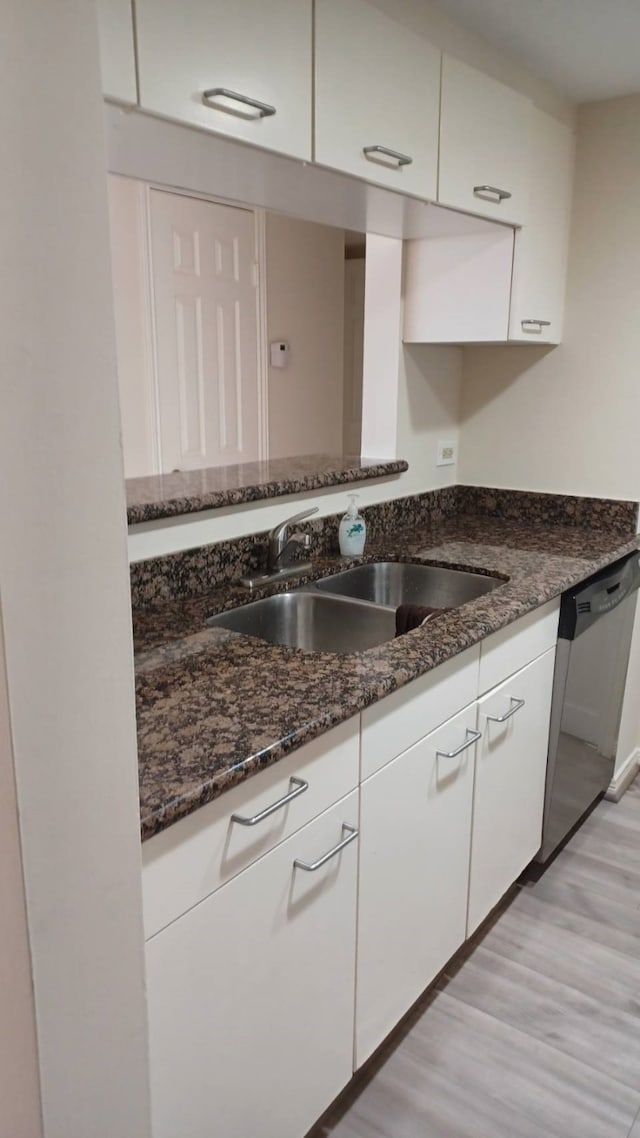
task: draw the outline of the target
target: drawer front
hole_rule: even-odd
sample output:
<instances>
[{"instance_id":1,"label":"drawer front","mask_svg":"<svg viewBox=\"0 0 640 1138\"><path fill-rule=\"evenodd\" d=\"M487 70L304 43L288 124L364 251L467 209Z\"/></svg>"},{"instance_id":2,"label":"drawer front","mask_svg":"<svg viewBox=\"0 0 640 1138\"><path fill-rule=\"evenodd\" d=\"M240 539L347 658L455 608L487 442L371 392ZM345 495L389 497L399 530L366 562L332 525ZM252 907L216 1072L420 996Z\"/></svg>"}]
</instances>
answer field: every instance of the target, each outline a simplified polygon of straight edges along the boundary
<instances>
[{"instance_id":1,"label":"drawer front","mask_svg":"<svg viewBox=\"0 0 640 1138\"><path fill-rule=\"evenodd\" d=\"M358 844L358 792L354 792L146 944L152 1118L154 1138L301 1138L351 1078L353 1058L354 990ZM300 867L323 861L313 872Z\"/></svg>"},{"instance_id":2,"label":"drawer front","mask_svg":"<svg viewBox=\"0 0 640 1138\"><path fill-rule=\"evenodd\" d=\"M475 699L477 694L479 647L475 646L399 690L362 713L361 778L365 779L432 731Z\"/></svg>"},{"instance_id":3,"label":"drawer front","mask_svg":"<svg viewBox=\"0 0 640 1138\"><path fill-rule=\"evenodd\" d=\"M145 842L142 847L144 928L147 939L202 900L352 790L358 786L358 716L307 744L288 757ZM289 794L296 795L252 826L232 818L250 819L273 806Z\"/></svg>"},{"instance_id":4,"label":"drawer front","mask_svg":"<svg viewBox=\"0 0 640 1138\"><path fill-rule=\"evenodd\" d=\"M479 685L479 694L482 695L549 649L556 646L560 600L556 598L513 624L488 637L481 645Z\"/></svg>"}]
</instances>

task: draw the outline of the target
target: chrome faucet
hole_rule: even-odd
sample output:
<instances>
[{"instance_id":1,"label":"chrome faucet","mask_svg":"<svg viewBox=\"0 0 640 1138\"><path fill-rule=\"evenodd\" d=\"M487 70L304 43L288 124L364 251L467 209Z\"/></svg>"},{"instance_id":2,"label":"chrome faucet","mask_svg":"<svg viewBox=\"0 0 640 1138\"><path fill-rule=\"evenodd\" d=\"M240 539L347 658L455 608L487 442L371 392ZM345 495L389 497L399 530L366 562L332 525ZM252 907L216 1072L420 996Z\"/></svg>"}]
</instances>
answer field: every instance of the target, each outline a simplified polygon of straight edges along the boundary
<instances>
[{"instance_id":1,"label":"chrome faucet","mask_svg":"<svg viewBox=\"0 0 640 1138\"><path fill-rule=\"evenodd\" d=\"M241 585L251 588L305 572L310 568L310 563L296 560L295 555L299 550L309 551L311 547L311 535L299 532L289 533L290 527L318 512L318 507L313 507L285 519L271 530L268 535L267 564L265 573L251 577L241 578Z\"/></svg>"},{"instance_id":2,"label":"chrome faucet","mask_svg":"<svg viewBox=\"0 0 640 1138\"><path fill-rule=\"evenodd\" d=\"M268 539L267 573L271 573L288 568L292 565L294 550L301 548L308 551L311 546L311 539L310 534L294 533L289 536L289 527L307 518L318 512L318 507L313 507L292 516L277 525L269 532Z\"/></svg>"}]
</instances>

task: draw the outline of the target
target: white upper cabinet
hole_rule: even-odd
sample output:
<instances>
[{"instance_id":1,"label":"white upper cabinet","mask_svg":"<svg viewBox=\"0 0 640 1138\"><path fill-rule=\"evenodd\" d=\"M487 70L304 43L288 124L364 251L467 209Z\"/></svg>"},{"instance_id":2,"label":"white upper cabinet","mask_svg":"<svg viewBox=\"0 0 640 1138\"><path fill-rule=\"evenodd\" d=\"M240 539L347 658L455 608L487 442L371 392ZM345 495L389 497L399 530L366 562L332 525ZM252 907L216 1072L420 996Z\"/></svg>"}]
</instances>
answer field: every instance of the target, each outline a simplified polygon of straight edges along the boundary
<instances>
[{"instance_id":1,"label":"white upper cabinet","mask_svg":"<svg viewBox=\"0 0 640 1138\"><path fill-rule=\"evenodd\" d=\"M404 259L404 341L427 343L462 343L505 342L508 332L514 233L512 228L450 212L440 234L405 242Z\"/></svg>"},{"instance_id":2,"label":"white upper cabinet","mask_svg":"<svg viewBox=\"0 0 640 1138\"><path fill-rule=\"evenodd\" d=\"M529 213L526 226L516 233L515 243L509 340L557 344L562 337L572 194L574 153L574 134L570 128L532 106L530 111L531 131L531 181Z\"/></svg>"},{"instance_id":3,"label":"white upper cabinet","mask_svg":"<svg viewBox=\"0 0 640 1138\"><path fill-rule=\"evenodd\" d=\"M131 0L98 0L97 9L100 45L100 56L103 94L109 98L129 103L136 103L137 97L132 6Z\"/></svg>"},{"instance_id":4,"label":"white upper cabinet","mask_svg":"<svg viewBox=\"0 0 640 1138\"><path fill-rule=\"evenodd\" d=\"M247 142L304 159L311 158L312 0L217 0L136 0L136 22L141 106L146 109Z\"/></svg>"},{"instance_id":5,"label":"white upper cabinet","mask_svg":"<svg viewBox=\"0 0 640 1138\"><path fill-rule=\"evenodd\" d=\"M437 186L439 98L441 54L435 47L363 0L316 0L315 25L315 158L317 162L408 193L435 200Z\"/></svg>"},{"instance_id":6,"label":"white upper cabinet","mask_svg":"<svg viewBox=\"0 0 640 1138\"><path fill-rule=\"evenodd\" d=\"M440 135L440 157L438 201L446 205L521 226L527 219L529 188L529 100L517 92L450 56L444 54L442 64Z\"/></svg>"}]
</instances>

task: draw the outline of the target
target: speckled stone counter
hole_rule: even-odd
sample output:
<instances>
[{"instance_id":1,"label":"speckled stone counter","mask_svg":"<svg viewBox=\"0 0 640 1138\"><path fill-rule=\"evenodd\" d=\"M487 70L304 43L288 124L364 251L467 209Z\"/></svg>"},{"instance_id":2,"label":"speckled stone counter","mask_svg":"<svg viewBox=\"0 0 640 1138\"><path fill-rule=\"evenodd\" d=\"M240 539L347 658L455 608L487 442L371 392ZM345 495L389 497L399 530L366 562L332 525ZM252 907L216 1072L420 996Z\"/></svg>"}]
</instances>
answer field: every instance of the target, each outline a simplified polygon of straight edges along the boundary
<instances>
[{"instance_id":1,"label":"speckled stone counter","mask_svg":"<svg viewBox=\"0 0 640 1138\"><path fill-rule=\"evenodd\" d=\"M128 525L233 505L400 474L408 469L407 462L399 459L386 461L351 455L335 456L317 454L129 479L126 484Z\"/></svg>"},{"instance_id":2,"label":"speckled stone counter","mask_svg":"<svg viewBox=\"0 0 640 1138\"><path fill-rule=\"evenodd\" d=\"M638 547L630 512L619 514L609 508L597 520L624 519L624 526L597 528L461 514L376 539L368 546L366 559L416 560L502 576L505 582L491 592L402 637L362 653L345 656L307 653L270 644L204 625L206 618L215 612L261 596L228 584L199 595L172 599L134 612L141 819L143 841L323 732L564 591L568 587ZM318 577L360 562L321 555L314 561L313 576Z\"/></svg>"}]
</instances>

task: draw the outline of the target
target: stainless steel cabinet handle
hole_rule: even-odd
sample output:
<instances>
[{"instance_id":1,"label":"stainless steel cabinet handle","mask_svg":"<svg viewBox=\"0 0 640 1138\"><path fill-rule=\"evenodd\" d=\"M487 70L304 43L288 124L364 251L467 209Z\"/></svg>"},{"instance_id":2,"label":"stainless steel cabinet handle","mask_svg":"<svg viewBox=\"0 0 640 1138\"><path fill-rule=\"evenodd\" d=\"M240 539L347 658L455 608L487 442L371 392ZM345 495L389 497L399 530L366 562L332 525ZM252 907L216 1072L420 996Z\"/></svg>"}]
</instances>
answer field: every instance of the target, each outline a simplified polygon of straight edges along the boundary
<instances>
[{"instance_id":1,"label":"stainless steel cabinet handle","mask_svg":"<svg viewBox=\"0 0 640 1138\"><path fill-rule=\"evenodd\" d=\"M272 116L276 114L276 107L238 92L222 87L216 87L206 90L202 94L202 102L206 105L218 110L230 110L223 105L215 102L215 98L224 97L236 101L257 111L260 118Z\"/></svg>"},{"instance_id":2,"label":"stainless steel cabinet handle","mask_svg":"<svg viewBox=\"0 0 640 1138\"><path fill-rule=\"evenodd\" d=\"M359 830L343 822L342 828L343 836L341 841L318 860L312 863L308 863L296 858L293 863L294 867L309 872L314 872L320 868L358 837Z\"/></svg>"},{"instance_id":3,"label":"stainless steel cabinet handle","mask_svg":"<svg viewBox=\"0 0 640 1138\"><path fill-rule=\"evenodd\" d=\"M500 716L486 714L486 719L493 722L499 723L503 723L510 719L520 709L525 706L525 700L522 700L515 697L510 697L511 707L504 715Z\"/></svg>"},{"instance_id":4,"label":"stainless steel cabinet handle","mask_svg":"<svg viewBox=\"0 0 640 1138\"><path fill-rule=\"evenodd\" d=\"M495 204L499 204L503 201L512 198L511 192L489 185L478 185L473 188L474 196L493 202Z\"/></svg>"},{"instance_id":5,"label":"stainless steel cabinet handle","mask_svg":"<svg viewBox=\"0 0 640 1138\"><path fill-rule=\"evenodd\" d=\"M541 334L542 328L550 326L551 321L547 320L531 319L523 319L521 322L522 331L531 334Z\"/></svg>"},{"instance_id":6,"label":"stainless steel cabinet handle","mask_svg":"<svg viewBox=\"0 0 640 1138\"><path fill-rule=\"evenodd\" d=\"M252 826L262 821L289 803L307 790L309 785L306 781L292 776L288 785L296 787L271 805L252 817L246 817L236 814L232 814L231 821L246 826Z\"/></svg>"},{"instance_id":7,"label":"stainless steel cabinet handle","mask_svg":"<svg viewBox=\"0 0 640 1138\"><path fill-rule=\"evenodd\" d=\"M441 757L450 759L456 757L480 739L482 733L471 729L467 727L465 741L455 749L449 752L437 750L435 755Z\"/></svg>"},{"instance_id":8,"label":"stainless steel cabinet handle","mask_svg":"<svg viewBox=\"0 0 640 1138\"><path fill-rule=\"evenodd\" d=\"M370 155L379 155L393 159L397 162L398 167L401 167L412 164L413 158L405 154L396 151L379 144L375 145L369 146L363 148L363 153L367 159L372 160Z\"/></svg>"}]
</instances>

